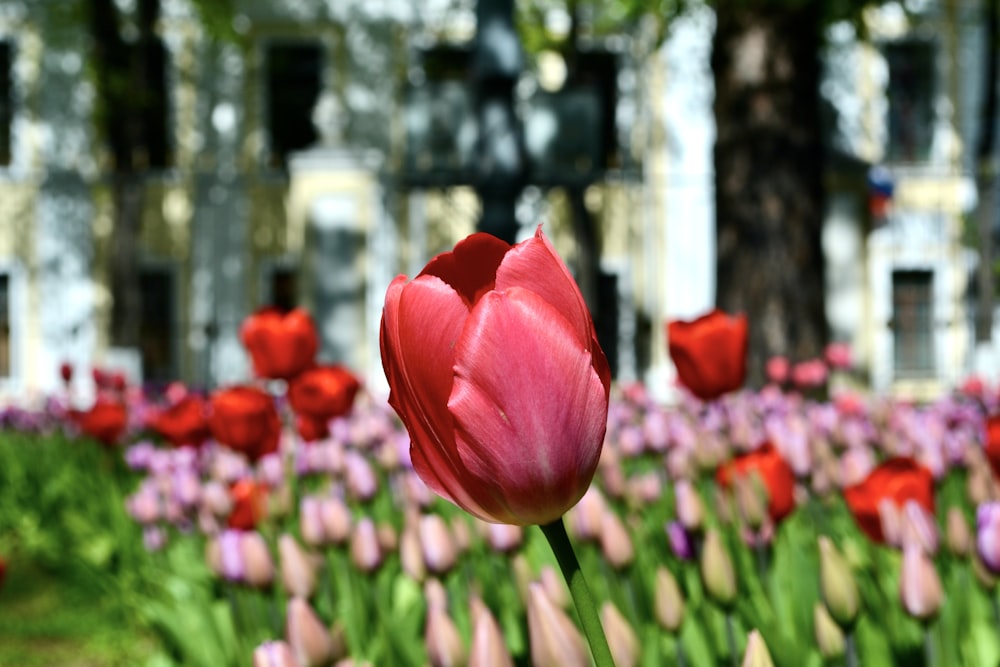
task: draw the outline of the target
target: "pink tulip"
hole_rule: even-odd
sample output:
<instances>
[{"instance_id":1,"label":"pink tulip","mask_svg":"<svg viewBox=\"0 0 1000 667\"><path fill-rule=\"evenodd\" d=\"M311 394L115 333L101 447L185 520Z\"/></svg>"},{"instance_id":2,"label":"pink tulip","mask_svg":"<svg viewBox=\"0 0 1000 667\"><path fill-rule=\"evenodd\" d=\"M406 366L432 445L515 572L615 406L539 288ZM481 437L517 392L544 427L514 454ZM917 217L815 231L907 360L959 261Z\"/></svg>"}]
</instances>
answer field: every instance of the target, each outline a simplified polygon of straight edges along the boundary
<instances>
[{"instance_id":1,"label":"pink tulip","mask_svg":"<svg viewBox=\"0 0 1000 667\"><path fill-rule=\"evenodd\" d=\"M352 562L360 570L366 573L372 573L381 566L384 556L378 541L376 526L370 518L362 517L354 527L351 537L350 549Z\"/></svg>"},{"instance_id":2,"label":"pink tulip","mask_svg":"<svg viewBox=\"0 0 1000 667\"><path fill-rule=\"evenodd\" d=\"M335 647L330 632L306 600L297 596L290 599L287 606L286 635L298 663L304 667L318 667L329 664L334 657Z\"/></svg>"},{"instance_id":3,"label":"pink tulip","mask_svg":"<svg viewBox=\"0 0 1000 667\"><path fill-rule=\"evenodd\" d=\"M498 623L488 608L479 599L474 599L471 604L472 610L471 614L473 623L472 638L468 667L513 667L513 659L506 645Z\"/></svg>"},{"instance_id":4,"label":"pink tulip","mask_svg":"<svg viewBox=\"0 0 1000 667\"><path fill-rule=\"evenodd\" d=\"M407 427L411 440L411 458L415 471L436 492L484 521L522 525L547 524L561 517L586 491L596 470L606 430L611 375L584 300L569 271L540 229L534 237L512 247L489 234L474 234L431 261L412 282L400 275L392 282L386 296L380 336L383 364L390 387L389 401Z\"/></svg>"},{"instance_id":5,"label":"pink tulip","mask_svg":"<svg viewBox=\"0 0 1000 667\"><path fill-rule=\"evenodd\" d=\"M1000 502L995 501L980 504L977 509L977 539L976 544L978 555L989 571L995 574L1000 573Z\"/></svg>"},{"instance_id":6,"label":"pink tulip","mask_svg":"<svg viewBox=\"0 0 1000 667\"><path fill-rule=\"evenodd\" d=\"M315 556L306 552L290 534L282 534L278 540L278 546L280 561L280 570L285 591L291 595L306 599L311 597L317 586L317 560Z\"/></svg>"},{"instance_id":7,"label":"pink tulip","mask_svg":"<svg viewBox=\"0 0 1000 667\"><path fill-rule=\"evenodd\" d=\"M429 514L421 517L417 528L425 564L430 572L440 575L450 571L456 563L458 552L455 542L447 522L438 514Z\"/></svg>"},{"instance_id":8,"label":"pink tulip","mask_svg":"<svg viewBox=\"0 0 1000 667\"><path fill-rule=\"evenodd\" d=\"M253 667L299 667L299 664L295 657L289 644L283 641L269 641L260 645L254 650L253 657Z\"/></svg>"},{"instance_id":9,"label":"pink tulip","mask_svg":"<svg viewBox=\"0 0 1000 667\"><path fill-rule=\"evenodd\" d=\"M909 543L904 546L900 578L900 596L905 611L914 618L921 620L927 620L935 616L940 609L943 602L944 594L939 576L929 555L917 543Z\"/></svg>"},{"instance_id":10,"label":"pink tulip","mask_svg":"<svg viewBox=\"0 0 1000 667\"><path fill-rule=\"evenodd\" d=\"M431 667L455 667L466 663L466 650L460 632L444 606L437 605L429 605L425 625L425 643Z\"/></svg>"},{"instance_id":11,"label":"pink tulip","mask_svg":"<svg viewBox=\"0 0 1000 667\"><path fill-rule=\"evenodd\" d=\"M532 664L538 667L586 667L591 664L589 651L580 632L566 613L551 601L540 584L532 582L529 586L529 595L527 605L527 616Z\"/></svg>"}]
</instances>

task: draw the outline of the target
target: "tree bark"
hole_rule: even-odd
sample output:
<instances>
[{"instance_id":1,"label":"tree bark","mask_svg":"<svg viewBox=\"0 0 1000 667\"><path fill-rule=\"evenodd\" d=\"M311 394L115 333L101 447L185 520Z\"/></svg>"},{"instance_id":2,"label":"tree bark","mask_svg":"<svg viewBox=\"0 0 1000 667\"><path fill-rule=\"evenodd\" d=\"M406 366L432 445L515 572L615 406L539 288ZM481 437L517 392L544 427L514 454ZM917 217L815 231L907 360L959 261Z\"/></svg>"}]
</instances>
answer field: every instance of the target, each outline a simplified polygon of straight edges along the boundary
<instances>
[{"instance_id":1,"label":"tree bark","mask_svg":"<svg viewBox=\"0 0 1000 667\"><path fill-rule=\"evenodd\" d=\"M822 3L799 3L761 0L741 3L717 12L717 26L713 41L712 64L715 86L714 115L718 129L714 152L717 241L717 307L729 312L746 312L750 325L748 384L762 384L764 364L769 357L782 354L795 361L820 356L829 336L825 309L824 264L821 241L823 209L822 171L823 167L819 98Z\"/></svg>"}]
</instances>

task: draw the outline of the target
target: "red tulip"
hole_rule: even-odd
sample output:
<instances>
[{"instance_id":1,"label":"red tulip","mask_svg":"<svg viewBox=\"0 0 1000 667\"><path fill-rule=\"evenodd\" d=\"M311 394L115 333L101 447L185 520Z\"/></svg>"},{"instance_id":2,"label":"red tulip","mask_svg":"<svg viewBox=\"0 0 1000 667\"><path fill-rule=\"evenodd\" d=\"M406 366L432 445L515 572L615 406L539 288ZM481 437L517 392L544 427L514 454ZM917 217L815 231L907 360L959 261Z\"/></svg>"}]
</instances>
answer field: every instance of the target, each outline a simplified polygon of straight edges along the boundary
<instances>
[{"instance_id":1,"label":"red tulip","mask_svg":"<svg viewBox=\"0 0 1000 667\"><path fill-rule=\"evenodd\" d=\"M245 530L253 530L256 526L267 514L267 486L249 479L242 479L233 484L230 490L230 496L233 502L233 506L227 521L227 526L232 529Z\"/></svg>"},{"instance_id":2,"label":"red tulip","mask_svg":"<svg viewBox=\"0 0 1000 667\"><path fill-rule=\"evenodd\" d=\"M324 419L318 419L306 416L297 416L295 420L296 431L304 442L312 442L328 437L330 432L328 421Z\"/></svg>"},{"instance_id":3,"label":"red tulip","mask_svg":"<svg viewBox=\"0 0 1000 667\"><path fill-rule=\"evenodd\" d=\"M986 420L985 427L986 431L984 452L991 468L996 476L1000 478L1000 415L993 415Z\"/></svg>"},{"instance_id":4,"label":"red tulip","mask_svg":"<svg viewBox=\"0 0 1000 667\"><path fill-rule=\"evenodd\" d=\"M707 401L742 387L746 374L746 362L748 346L748 323L745 315L731 316L717 309L692 321L673 321L668 324L667 331L670 357L676 366L680 382L697 397Z\"/></svg>"},{"instance_id":5,"label":"red tulip","mask_svg":"<svg viewBox=\"0 0 1000 667\"><path fill-rule=\"evenodd\" d=\"M88 411L72 411L70 416L84 434L99 441L107 446L115 445L124 432L127 424L127 414L125 406L120 401L104 398L99 398Z\"/></svg>"},{"instance_id":6,"label":"red tulip","mask_svg":"<svg viewBox=\"0 0 1000 667\"><path fill-rule=\"evenodd\" d=\"M848 506L859 526L876 543L886 543L886 537L883 531L879 506L885 500L891 501L898 509L902 509L908 500L916 501L929 514L934 515L934 498L933 475L928 469L910 457L897 457L888 460L879 465L861 482L845 488L843 492Z\"/></svg>"},{"instance_id":7,"label":"red tulip","mask_svg":"<svg viewBox=\"0 0 1000 667\"><path fill-rule=\"evenodd\" d=\"M208 424L208 406L207 401L197 394L188 394L180 400L167 408L155 412L147 418L147 426L177 447L188 445L198 447L211 435Z\"/></svg>"},{"instance_id":8,"label":"red tulip","mask_svg":"<svg viewBox=\"0 0 1000 667\"><path fill-rule=\"evenodd\" d=\"M592 481L606 431L610 372L585 303L568 270L539 228L534 237L514 246L484 233L474 234L432 260L411 283L402 275L393 280L386 295L380 338L383 364L390 387L389 401L407 427L411 440L411 458L416 472L429 487L477 517L491 522L527 525L554 522L579 500Z\"/></svg>"},{"instance_id":9,"label":"red tulip","mask_svg":"<svg viewBox=\"0 0 1000 667\"><path fill-rule=\"evenodd\" d=\"M281 422L273 400L268 394L256 388L248 386L237 386L217 391L211 398L211 413L209 419L209 427L214 438L220 443L245 454L253 461L277 450L281 432Z\"/></svg>"},{"instance_id":10,"label":"red tulip","mask_svg":"<svg viewBox=\"0 0 1000 667\"><path fill-rule=\"evenodd\" d=\"M773 521L777 522L789 515L796 508L794 495L795 477L792 469L772 443L766 442L755 450L738 456L718 468L715 481L723 488L729 488L737 477L743 477L757 474L768 492L768 514Z\"/></svg>"},{"instance_id":11,"label":"red tulip","mask_svg":"<svg viewBox=\"0 0 1000 667\"><path fill-rule=\"evenodd\" d=\"M299 374L289 383L288 398L292 408L300 419L300 433L306 441L327 435L325 425L330 419L348 413L361 386L358 380L348 369L335 365L327 365L314 367ZM319 434L313 438L307 438L303 425L310 434ZM316 429L316 425L322 425L321 429Z\"/></svg>"},{"instance_id":12,"label":"red tulip","mask_svg":"<svg viewBox=\"0 0 1000 667\"><path fill-rule=\"evenodd\" d=\"M286 313L273 308L264 308L245 319L241 329L241 339L251 358L255 375L262 378L281 379L290 379L313 365L319 345L319 340L315 325L310 315L306 310L298 308Z\"/></svg>"},{"instance_id":13,"label":"red tulip","mask_svg":"<svg viewBox=\"0 0 1000 667\"><path fill-rule=\"evenodd\" d=\"M59 374L64 384L69 385L72 381L74 372L74 368L72 364L68 362L61 362L59 369Z\"/></svg>"}]
</instances>

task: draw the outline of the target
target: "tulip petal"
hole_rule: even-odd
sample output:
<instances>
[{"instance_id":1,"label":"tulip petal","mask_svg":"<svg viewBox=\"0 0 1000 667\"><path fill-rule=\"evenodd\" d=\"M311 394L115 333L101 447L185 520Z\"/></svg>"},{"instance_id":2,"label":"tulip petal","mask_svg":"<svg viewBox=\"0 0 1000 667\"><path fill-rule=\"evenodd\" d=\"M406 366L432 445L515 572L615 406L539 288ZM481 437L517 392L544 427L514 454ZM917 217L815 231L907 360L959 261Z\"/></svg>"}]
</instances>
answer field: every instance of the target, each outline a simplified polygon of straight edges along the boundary
<instances>
[{"instance_id":1,"label":"tulip petal","mask_svg":"<svg viewBox=\"0 0 1000 667\"><path fill-rule=\"evenodd\" d=\"M451 252L441 253L429 262L419 276L437 276L457 291L471 307L482 295L493 288L498 267L511 246L501 239L486 233L476 233L459 242Z\"/></svg>"},{"instance_id":2,"label":"tulip petal","mask_svg":"<svg viewBox=\"0 0 1000 667\"><path fill-rule=\"evenodd\" d=\"M446 406L452 387L453 348L468 314L468 307L456 291L436 276L422 276L407 284L404 276L398 276L387 290L380 341L384 367L392 389L388 402L404 418L411 441L411 459L417 473L424 482L438 493L473 513L486 514L485 510L469 497L458 481L462 476L453 438L454 424Z\"/></svg>"},{"instance_id":3,"label":"tulip petal","mask_svg":"<svg viewBox=\"0 0 1000 667\"><path fill-rule=\"evenodd\" d=\"M525 289L514 287L505 292L489 292L474 308L456 345L454 386L448 406L455 419L458 452L466 469L482 490L477 496L490 495L505 508L509 516L497 515L494 520L522 524L543 523L556 519L580 499L589 484L598 461L606 427L607 394L585 343L581 342L573 325L545 299Z\"/></svg>"},{"instance_id":4,"label":"tulip petal","mask_svg":"<svg viewBox=\"0 0 1000 667\"><path fill-rule=\"evenodd\" d=\"M589 311L578 286L564 263L539 228L534 237L516 245L505 255L496 273L496 290L501 291L514 286L523 287L540 296L562 314L574 327L578 340L583 344L588 344L593 334L593 326Z\"/></svg>"}]
</instances>

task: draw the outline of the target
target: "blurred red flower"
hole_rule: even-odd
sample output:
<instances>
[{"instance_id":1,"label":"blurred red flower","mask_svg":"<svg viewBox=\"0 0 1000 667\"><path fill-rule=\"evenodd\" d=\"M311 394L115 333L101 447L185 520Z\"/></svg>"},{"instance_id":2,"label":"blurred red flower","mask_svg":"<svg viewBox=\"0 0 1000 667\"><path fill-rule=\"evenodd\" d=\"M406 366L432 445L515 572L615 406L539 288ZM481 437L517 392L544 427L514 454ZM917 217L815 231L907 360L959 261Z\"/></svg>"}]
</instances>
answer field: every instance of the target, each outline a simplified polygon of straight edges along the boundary
<instances>
[{"instance_id":1,"label":"blurred red flower","mask_svg":"<svg viewBox=\"0 0 1000 667\"><path fill-rule=\"evenodd\" d=\"M748 343L748 323L745 315L731 316L718 309L714 310L692 321L674 320L667 325L669 354L676 367L680 382L696 396L704 400L712 400L724 394L741 388L745 380Z\"/></svg>"},{"instance_id":2,"label":"blurred red flower","mask_svg":"<svg viewBox=\"0 0 1000 667\"><path fill-rule=\"evenodd\" d=\"M985 437L984 452L989 463L995 475L1000 479L1000 414L989 416L985 423Z\"/></svg>"},{"instance_id":3,"label":"blurred red flower","mask_svg":"<svg viewBox=\"0 0 1000 667\"><path fill-rule=\"evenodd\" d=\"M730 488L736 477L745 477L756 474L764 484L768 493L768 513L773 521L778 522L790 514L795 508L794 490L795 486L795 478L793 470L777 449L770 442L766 442L755 450L738 456L720 466L716 473L716 481L723 488Z\"/></svg>"},{"instance_id":4,"label":"blurred red flower","mask_svg":"<svg viewBox=\"0 0 1000 667\"><path fill-rule=\"evenodd\" d=\"M843 492L848 506L861 530L876 543L886 543L886 537L882 525L879 507L884 500L890 501L898 508L902 508L908 500L913 500L932 516L935 512L933 476L930 470L910 457L894 457L877 466L865 479L854 485L846 487Z\"/></svg>"},{"instance_id":5,"label":"blurred red flower","mask_svg":"<svg viewBox=\"0 0 1000 667\"><path fill-rule=\"evenodd\" d=\"M245 530L252 530L267 514L268 489L265 485L250 479L243 479L234 483L230 488L230 496L233 502L233 506L227 521L227 526L232 529Z\"/></svg>"},{"instance_id":6,"label":"blurred red flower","mask_svg":"<svg viewBox=\"0 0 1000 667\"><path fill-rule=\"evenodd\" d=\"M153 412L147 419L147 426L170 442L174 447L187 446L199 447L210 435L208 420L208 402L200 395L191 393L185 396L168 407Z\"/></svg>"},{"instance_id":7,"label":"blurred red flower","mask_svg":"<svg viewBox=\"0 0 1000 667\"><path fill-rule=\"evenodd\" d=\"M259 389L249 386L235 386L219 390L212 395L209 427L213 437L220 443L233 449L244 453L252 462L267 454L277 450L280 438L282 425L274 401L271 396Z\"/></svg>"},{"instance_id":8,"label":"blurred red flower","mask_svg":"<svg viewBox=\"0 0 1000 667\"><path fill-rule=\"evenodd\" d=\"M98 398L92 407L85 411L72 410L69 415L82 433L97 440L107 446L115 445L125 430L127 423L127 412L125 406L119 401L106 398Z\"/></svg>"},{"instance_id":9,"label":"blurred red flower","mask_svg":"<svg viewBox=\"0 0 1000 667\"><path fill-rule=\"evenodd\" d=\"M59 372L62 382L67 385L71 383L74 372L74 368L72 364L68 362L62 362L59 368Z\"/></svg>"},{"instance_id":10,"label":"blurred red flower","mask_svg":"<svg viewBox=\"0 0 1000 667\"><path fill-rule=\"evenodd\" d=\"M289 384L288 397L289 403L301 422L307 422L305 429L313 437L307 438L301 424L299 430L304 439L309 440L324 437L328 434L326 424L330 419L349 413L361 384L356 376L344 367L336 365L324 365L309 369L296 376Z\"/></svg>"},{"instance_id":11,"label":"blurred red flower","mask_svg":"<svg viewBox=\"0 0 1000 667\"><path fill-rule=\"evenodd\" d=\"M319 340L315 325L308 311L298 308L286 313L273 308L265 308L249 316L243 323L240 334L242 342L250 355L255 375L264 378L289 380L313 365L319 345Z\"/></svg>"}]
</instances>

